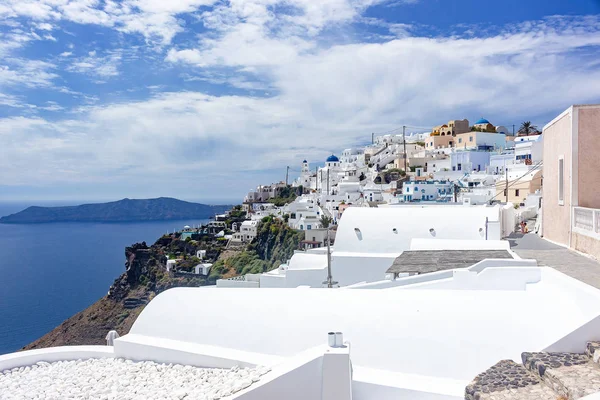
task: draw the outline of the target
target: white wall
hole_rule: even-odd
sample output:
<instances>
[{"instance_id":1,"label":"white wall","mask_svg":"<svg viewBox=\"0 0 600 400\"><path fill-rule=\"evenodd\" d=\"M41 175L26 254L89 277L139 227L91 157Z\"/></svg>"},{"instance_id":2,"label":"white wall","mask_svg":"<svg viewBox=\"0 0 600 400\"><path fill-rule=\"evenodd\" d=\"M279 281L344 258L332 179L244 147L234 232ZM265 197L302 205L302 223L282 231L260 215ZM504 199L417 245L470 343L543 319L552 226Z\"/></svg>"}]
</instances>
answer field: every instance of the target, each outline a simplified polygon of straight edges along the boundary
<instances>
[{"instance_id":1,"label":"white wall","mask_svg":"<svg viewBox=\"0 0 600 400\"><path fill-rule=\"evenodd\" d=\"M410 248L410 241L414 238L423 238L481 240L485 240L485 232L482 236L479 228L485 229L486 216L490 222L499 220L500 214L499 207L477 206L465 206L423 205L419 206L405 205L380 208L365 208L351 207L346 210L339 224L337 233L335 250L340 252L357 253L399 253ZM501 238L488 236L489 240L498 240ZM430 234L430 228L435 229L435 235ZM360 230L359 234L355 233L355 228Z\"/></svg>"},{"instance_id":2,"label":"white wall","mask_svg":"<svg viewBox=\"0 0 600 400\"><path fill-rule=\"evenodd\" d=\"M321 399L322 381L322 362L323 354L321 353L308 359L301 356L299 361L293 360L289 364L279 367L265 376L257 383L240 393L232 396L230 400L275 400L279 399L294 400Z\"/></svg>"},{"instance_id":3,"label":"white wall","mask_svg":"<svg viewBox=\"0 0 600 400\"><path fill-rule=\"evenodd\" d=\"M364 281L366 282L377 281L383 279L387 270L401 253L377 254L362 254L335 252L332 258L332 272L333 280L338 282L340 286L345 286Z\"/></svg>"},{"instance_id":4,"label":"white wall","mask_svg":"<svg viewBox=\"0 0 600 400\"><path fill-rule=\"evenodd\" d=\"M217 287L222 288L258 288L259 286L259 282L251 281L232 280L228 279L220 279L216 281L216 283Z\"/></svg>"}]
</instances>

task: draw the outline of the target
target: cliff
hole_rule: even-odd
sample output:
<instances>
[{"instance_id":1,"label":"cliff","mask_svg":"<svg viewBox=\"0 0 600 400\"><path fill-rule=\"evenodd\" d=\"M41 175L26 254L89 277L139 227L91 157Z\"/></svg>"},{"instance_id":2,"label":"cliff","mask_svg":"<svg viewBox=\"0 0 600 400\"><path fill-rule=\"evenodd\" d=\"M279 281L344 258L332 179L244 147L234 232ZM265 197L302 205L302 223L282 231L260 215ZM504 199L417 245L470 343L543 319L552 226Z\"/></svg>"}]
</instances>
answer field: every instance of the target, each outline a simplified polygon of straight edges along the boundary
<instances>
[{"instance_id":1,"label":"cliff","mask_svg":"<svg viewBox=\"0 0 600 400\"><path fill-rule=\"evenodd\" d=\"M105 344L106 333L110 330L115 329L122 335L129 331L133 323L146 304L159 293L172 287L195 287L207 284L206 278L197 275L191 276L179 276L175 273L170 273L165 270L166 254L174 253L181 256L195 254L196 249L207 246L195 245L189 242L179 240L177 237L163 236L153 245L149 247L145 242L135 244L125 249L125 273L118 277L108 291L108 294L86 309L78 313L64 322L46 335L25 347L25 350L52 346Z\"/></svg>"},{"instance_id":2,"label":"cliff","mask_svg":"<svg viewBox=\"0 0 600 400\"><path fill-rule=\"evenodd\" d=\"M213 206L188 202L172 198L156 198L139 200L125 199L113 202L61 207L41 207L33 206L14 214L0 218L0 223L37 223L60 222L128 222L162 220L206 219L226 211L231 206Z\"/></svg>"},{"instance_id":3,"label":"cliff","mask_svg":"<svg viewBox=\"0 0 600 400\"><path fill-rule=\"evenodd\" d=\"M105 344L105 336L108 331L114 329L122 335L127 333L146 304L161 292L173 287L196 287L215 283L217 279L230 277L242 274L264 272L277 267L291 257L305 234L291 229L281 220L266 217L259 225L257 238L244 250L236 252L225 251L226 242L214 237L204 236L198 240L181 240L181 234L167 235L160 238L150 247L145 243L137 243L125 249L125 272L115 280L105 296L89 307L70 318L50 332L24 348L25 350L52 346ZM201 249L207 251L208 262L214 262L209 277L188 274L199 261L195 256L196 251ZM175 271L167 272L165 267L167 255L181 259ZM233 254L225 259L218 259L224 253Z\"/></svg>"}]
</instances>

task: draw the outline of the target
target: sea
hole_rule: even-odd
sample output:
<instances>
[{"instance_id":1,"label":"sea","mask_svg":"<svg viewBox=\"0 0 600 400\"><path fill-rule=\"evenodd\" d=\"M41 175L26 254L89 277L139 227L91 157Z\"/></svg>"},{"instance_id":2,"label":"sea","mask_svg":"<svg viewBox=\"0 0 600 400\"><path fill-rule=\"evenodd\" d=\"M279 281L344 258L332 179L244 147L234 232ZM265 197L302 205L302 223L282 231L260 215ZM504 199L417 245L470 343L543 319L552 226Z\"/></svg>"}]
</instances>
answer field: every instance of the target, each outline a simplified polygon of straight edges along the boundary
<instances>
[{"instance_id":1,"label":"sea","mask_svg":"<svg viewBox=\"0 0 600 400\"><path fill-rule=\"evenodd\" d=\"M130 223L57 223L35 224L0 224L0 355L16 351L42 336L76 313L86 308L105 295L115 279L125 271L125 247L137 242L146 241L149 246L163 234L181 229L186 225L199 225L209 220L183 220ZM8 215L22 210L32 204L0 203L0 216ZM44 206L72 204L35 203Z\"/></svg>"}]
</instances>

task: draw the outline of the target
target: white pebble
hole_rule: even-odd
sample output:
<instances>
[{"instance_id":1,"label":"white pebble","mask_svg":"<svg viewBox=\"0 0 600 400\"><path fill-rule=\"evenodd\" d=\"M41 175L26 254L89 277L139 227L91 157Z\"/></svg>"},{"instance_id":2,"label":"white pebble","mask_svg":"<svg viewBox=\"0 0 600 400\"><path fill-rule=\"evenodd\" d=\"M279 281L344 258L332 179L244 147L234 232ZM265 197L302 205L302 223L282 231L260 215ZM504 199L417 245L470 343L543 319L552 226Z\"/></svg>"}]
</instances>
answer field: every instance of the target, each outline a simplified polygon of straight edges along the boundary
<instances>
[{"instance_id":1,"label":"white pebble","mask_svg":"<svg viewBox=\"0 0 600 400\"><path fill-rule=\"evenodd\" d=\"M267 367L216 369L168 364L160 364L148 361L136 362L130 360L106 358L70 361L60 361L52 363L41 361L33 365L14 368L0 372L0 400L9 399L79 399L86 398L93 399L116 400L168 399L179 400L204 399L219 399L227 397L248 387L259 380L261 376L271 370Z\"/></svg>"}]
</instances>

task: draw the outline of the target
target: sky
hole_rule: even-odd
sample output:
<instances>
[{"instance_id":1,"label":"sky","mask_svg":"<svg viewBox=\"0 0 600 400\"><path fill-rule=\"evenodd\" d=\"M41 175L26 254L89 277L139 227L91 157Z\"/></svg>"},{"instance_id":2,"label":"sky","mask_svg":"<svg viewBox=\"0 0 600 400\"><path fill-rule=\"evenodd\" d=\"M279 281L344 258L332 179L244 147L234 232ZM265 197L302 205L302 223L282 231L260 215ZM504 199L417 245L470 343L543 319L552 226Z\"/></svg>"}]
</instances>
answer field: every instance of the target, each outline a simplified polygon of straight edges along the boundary
<instances>
[{"instance_id":1,"label":"sky","mask_svg":"<svg viewBox=\"0 0 600 400\"><path fill-rule=\"evenodd\" d=\"M294 176L304 158L314 166L329 155L370 141L371 133L387 132L405 125L424 128L467 117L472 123L483 116L496 125L513 126L529 119L540 128L572 104L600 103L600 0L226 0L0 0L0 201L105 200L167 196L210 203L242 201L244 194L255 186L283 180L288 164Z\"/></svg>"}]
</instances>

